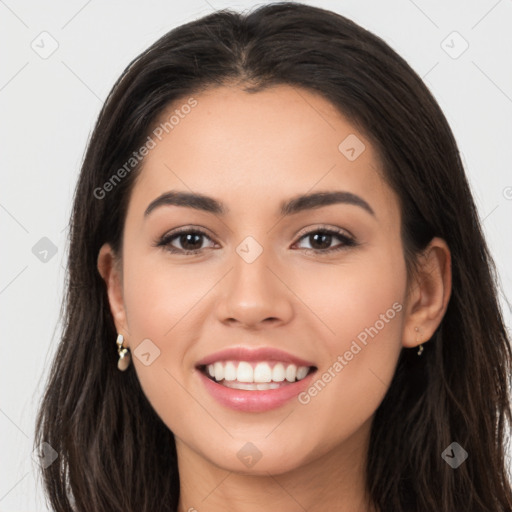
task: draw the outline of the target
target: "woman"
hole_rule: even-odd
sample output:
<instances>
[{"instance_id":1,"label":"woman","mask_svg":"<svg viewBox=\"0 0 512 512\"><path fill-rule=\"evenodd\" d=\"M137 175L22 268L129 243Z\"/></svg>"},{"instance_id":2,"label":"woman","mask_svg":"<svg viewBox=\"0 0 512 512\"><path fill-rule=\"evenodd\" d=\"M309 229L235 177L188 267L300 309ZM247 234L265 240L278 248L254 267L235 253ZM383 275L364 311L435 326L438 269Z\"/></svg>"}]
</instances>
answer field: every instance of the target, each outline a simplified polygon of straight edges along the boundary
<instances>
[{"instance_id":1,"label":"woman","mask_svg":"<svg viewBox=\"0 0 512 512\"><path fill-rule=\"evenodd\" d=\"M245 15L223 10L172 30L131 63L110 92L91 138L76 190L72 218L64 331L38 417L36 443L48 442L60 457L43 471L47 494L54 510L193 511L325 510L350 511L512 511L512 493L505 466L504 438L510 417L508 381L511 365L510 345L498 304L493 263L484 240L454 137L440 108L415 72L385 42L338 14L294 2L265 5Z\"/></svg>"}]
</instances>

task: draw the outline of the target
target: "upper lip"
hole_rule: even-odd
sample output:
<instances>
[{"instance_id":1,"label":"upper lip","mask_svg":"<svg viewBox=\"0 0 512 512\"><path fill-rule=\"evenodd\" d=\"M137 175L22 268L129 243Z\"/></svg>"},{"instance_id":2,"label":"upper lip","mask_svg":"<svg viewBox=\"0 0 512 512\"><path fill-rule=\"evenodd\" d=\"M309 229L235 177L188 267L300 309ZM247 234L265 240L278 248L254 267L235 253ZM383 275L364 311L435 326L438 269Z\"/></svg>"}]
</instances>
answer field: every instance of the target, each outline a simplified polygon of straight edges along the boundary
<instances>
[{"instance_id":1,"label":"upper lip","mask_svg":"<svg viewBox=\"0 0 512 512\"><path fill-rule=\"evenodd\" d=\"M205 366L220 361L226 361L230 360L235 361L278 361L293 364L297 366L304 366L309 367L314 366L314 363L305 360L288 353L282 350L270 347L250 348L238 346L219 351L209 355L197 362L196 367Z\"/></svg>"}]
</instances>

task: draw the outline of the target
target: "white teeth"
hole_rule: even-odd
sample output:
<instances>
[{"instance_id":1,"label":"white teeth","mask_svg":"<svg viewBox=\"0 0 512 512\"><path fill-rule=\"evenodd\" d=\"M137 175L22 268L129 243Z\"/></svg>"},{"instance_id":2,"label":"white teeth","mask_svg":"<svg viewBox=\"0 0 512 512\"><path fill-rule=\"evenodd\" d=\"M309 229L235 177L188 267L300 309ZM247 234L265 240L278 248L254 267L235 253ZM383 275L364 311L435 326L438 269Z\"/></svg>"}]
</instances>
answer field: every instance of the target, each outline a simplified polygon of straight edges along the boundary
<instances>
[{"instance_id":1,"label":"white teeth","mask_svg":"<svg viewBox=\"0 0 512 512\"><path fill-rule=\"evenodd\" d=\"M277 383L273 383L271 382L269 383L253 384L253 386L256 386L257 390L261 390L276 389L280 387L281 386Z\"/></svg>"},{"instance_id":2,"label":"white teeth","mask_svg":"<svg viewBox=\"0 0 512 512\"><path fill-rule=\"evenodd\" d=\"M215 379L218 381L224 379L224 365L220 362L216 362L214 365L214 369Z\"/></svg>"},{"instance_id":3,"label":"white teeth","mask_svg":"<svg viewBox=\"0 0 512 512\"><path fill-rule=\"evenodd\" d=\"M307 367L299 367L297 370L297 380L301 380L305 378L309 370L309 368Z\"/></svg>"},{"instance_id":4,"label":"white teeth","mask_svg":"<svg viewBox=\"0 0 512 512\"><path fill-rule=\"evenodd\" d=\"M285 380L285 376L286 374L284 365L281 363L277 363L272 370L272 380L275 382L281 382ZM307 367L303 367L306 368L306 374L307 372Z\"/></svg>"},{"instance_id":5,"label":"white teeth","mask_svg":"<svg viewBox=\"0 0 512 512\"><path fill-rule=\"evenodd\" d=\"M237 370L233 362L229 361L230 362L227 362L224 368L224 379L227 381L233 381L237 379Z\"/></svg>"},{"instance_id":6,"label":"white teeth","mask_svg":"<svg viewBox=\"0 0 512 512\"><path fill-rule=\"evenodd\" d=\"M249 390L258 390L262 391L272 389L276 389L280 387L280 384L276 383L251 383L229 382L224 382L223 385L230 388L234 389Z\"/></svg>"},{"instance_id":7,"label":"white teeth","mask_svg":"<svg viewBox=\"0 0 512 512\"><path fill-rule=\"evenodd\" d=\"M249 383L254 382L254 374L252 366L247 362L240 362L237 369L237 381L242 382Z\"/></svg>"},{"instance_id":8,"label":"white teeth","mask_svg":"<svg viewBox=\"0 0 512 512\"><path fill-rule=\"evenodd\" d=\"M267 383L271 382L272 378L272 370L268 364L264 363L258 363L255 368L254 371L253 381L261 383Z\"/></svg>"},{"instance_id":9,"label":"white teeth","mask_svg":"<svg viewBox=\"0 0 512 512\"><path fill-rule=\"evenodd\" d=\"M286 368L286 380L290 382L294 382L296 378L297 370L297 369L296 365L292 365L294 364L290 365Z\"/></svg>"},{"instance_id":10,"label":"white teeth","mask_svg":"<svg viewBox=\"0 0 512 512\"><path fill-rule=\"evenodd\" d=\"M218 361L207 366L207 374L218 382L223 381L225 386L240 389L260 389L257 387L238 387L238 384L243 383L249 384L254 383L265 387L261 389L274 389L274 386L268 387L271 383L279 383L284 381L291 382L304 379L309 372L309 367L303 366L297 367L295 364L275 363L273 367L269 363L264 361L253 364L243 361Z\"/></svg>"}]
</instances>

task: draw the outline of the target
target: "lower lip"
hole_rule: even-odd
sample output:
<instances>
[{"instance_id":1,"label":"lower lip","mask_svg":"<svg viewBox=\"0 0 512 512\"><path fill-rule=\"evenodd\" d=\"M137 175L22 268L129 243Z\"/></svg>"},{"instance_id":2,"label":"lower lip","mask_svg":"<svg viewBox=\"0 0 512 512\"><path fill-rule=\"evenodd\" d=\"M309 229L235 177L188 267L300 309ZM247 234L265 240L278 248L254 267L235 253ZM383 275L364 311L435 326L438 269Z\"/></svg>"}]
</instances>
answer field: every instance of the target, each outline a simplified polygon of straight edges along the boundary
<instances>
[{"instance_id":1,"label":"lower lip","mask_svg":"<svg viewBox=\"0 0 512 512\"><path fill-rule=\"evenodd\" d=\"M275 389L261 391L257 390L251 391L228 388L212 380L199 370L196 370L199 374L207 390L220 404L231 409L244 412L262 412L278 408L298 395L308 387L316 370L307 375L304 379Z\"/></svg>"}]
</instances>

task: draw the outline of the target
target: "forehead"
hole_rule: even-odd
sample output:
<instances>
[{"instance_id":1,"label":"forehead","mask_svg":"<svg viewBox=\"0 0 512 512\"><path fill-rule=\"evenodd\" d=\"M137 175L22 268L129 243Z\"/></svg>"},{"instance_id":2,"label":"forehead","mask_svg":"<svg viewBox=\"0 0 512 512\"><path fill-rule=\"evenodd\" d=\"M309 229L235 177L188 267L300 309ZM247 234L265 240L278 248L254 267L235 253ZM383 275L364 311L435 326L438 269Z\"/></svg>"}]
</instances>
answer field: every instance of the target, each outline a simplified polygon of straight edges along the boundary
<instances>
[{"instance_id":1,"label":"forehead","mask_svg":"<svg viewBox=\"0 0 512 512\"><path fill-rule=\"evenodd\" d=\"M166 191L178 190L208 194L235 205L230 210L236 213L237 205L259 207L282 203L282 198L317 190L341 189L380 201L394 201L393 193L384 183L378 155L368 139L353 126L331 103L318 94L294 86L280 85L255 93L248 93L237 87L222 86L177 100L165 110L157 120L150 135L154 145L145 158L132 197L139 209L145 209L151 200Z\"/></svg>"}]
</instances>

